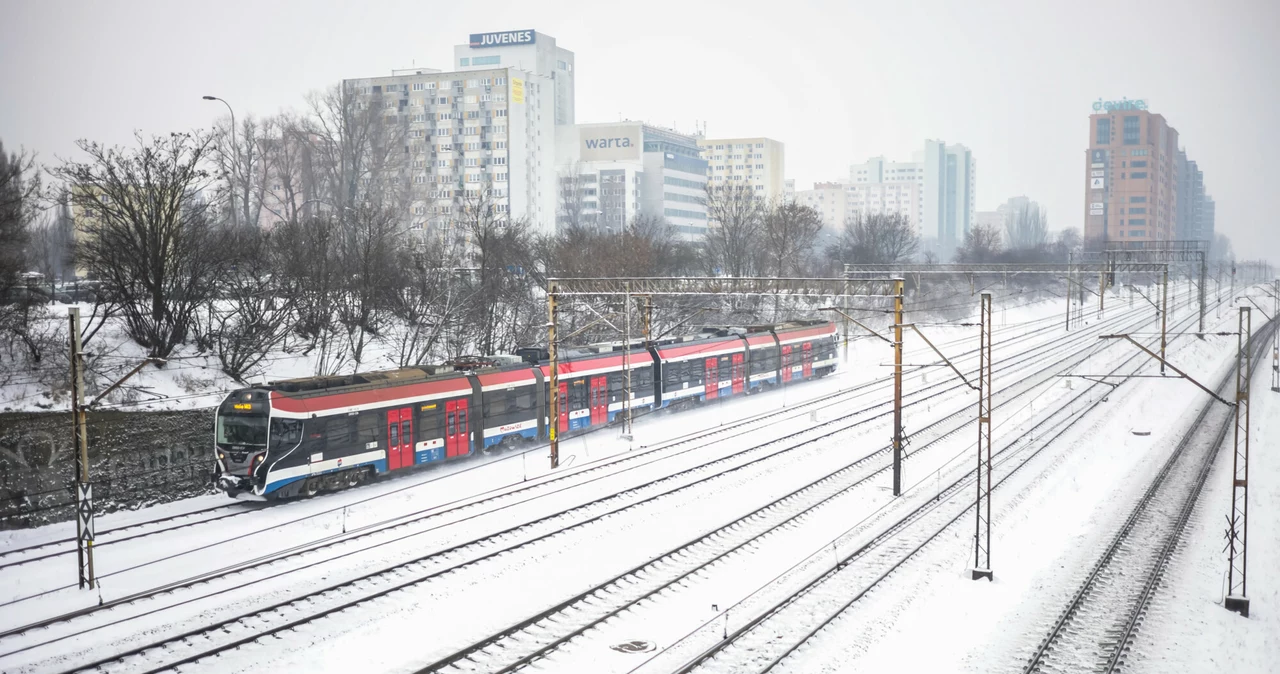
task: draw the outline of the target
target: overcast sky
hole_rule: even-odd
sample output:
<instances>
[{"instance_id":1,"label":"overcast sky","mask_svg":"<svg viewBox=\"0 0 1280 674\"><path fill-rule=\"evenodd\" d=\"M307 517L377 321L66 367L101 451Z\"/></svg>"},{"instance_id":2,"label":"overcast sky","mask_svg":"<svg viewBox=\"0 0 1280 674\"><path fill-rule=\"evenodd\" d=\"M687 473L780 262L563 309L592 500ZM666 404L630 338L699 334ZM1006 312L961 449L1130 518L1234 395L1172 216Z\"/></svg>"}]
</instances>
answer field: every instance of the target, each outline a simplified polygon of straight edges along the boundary
<instances>
[{"instance_id":1,"label":"overcast sky","mask_svg":"<svg viewBox=\"0 0 1280 674\"><path fill-rule=\"evenodd\" d=\"M688 131L705 121L710 136L768 136L786 143L786 172L801 187L847 176L848 165L878 155L905 161L930 137L965 144L977 158L977 208L989 211L1010 196L1025 194L1047 206L1051 228L1082 227L1088 118L1095 99L1144 98L1176 128L1191 158L1198 160L1217 205L1217 230L1231 236L1238 256L1280 258L1280 229L1273 201L1280 197L1280 161L1267 158L1280 144L1280 2L1272 0L1130 2L1125 0L854 2L603 2L270 1L194 3L0 0L0 137L8 148L24 146L48 162L73 154L75 138L126 143L135 128L151 134L209 126L224 109L200 98L204 93L226 98L240 115L263 115L301 105L304 94L345 78L383 75L412 64L448 69L453 49L472 33L532 28L576 53L578 122L639 119Z\"/></svg>"}]
</instances>

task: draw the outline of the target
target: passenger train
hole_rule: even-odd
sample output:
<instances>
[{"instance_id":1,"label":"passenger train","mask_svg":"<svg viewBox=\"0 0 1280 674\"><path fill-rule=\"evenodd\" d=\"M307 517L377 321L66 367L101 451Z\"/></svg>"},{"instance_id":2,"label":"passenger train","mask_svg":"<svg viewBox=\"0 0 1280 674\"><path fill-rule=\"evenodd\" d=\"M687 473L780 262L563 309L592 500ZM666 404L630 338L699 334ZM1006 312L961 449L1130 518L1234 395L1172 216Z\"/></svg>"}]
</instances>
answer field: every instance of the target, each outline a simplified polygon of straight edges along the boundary
<instances>
[{"instance_id":1,"label":"passenger train","mask_svg":"<svg viewBox=\"0 0 1280 674\"><path fill-rule=\"evenodd\" d=\"M545 349L529 348L512 355L341 376L292 379L234 391L217 408L215 424L216 486L233 496L280 499L353 485L377 474L455 459L497 446L546 439L549 421L549 366ZM624 411L624 348L632 371L632 409L637 413L735 397L831 373L836 368L835 325L826 321L802 321L742 328L713 328L688 336L627 345L616 343L566 349L558 356L559 434L573 434L611 423Z\"/></svg>"}]
</instances>

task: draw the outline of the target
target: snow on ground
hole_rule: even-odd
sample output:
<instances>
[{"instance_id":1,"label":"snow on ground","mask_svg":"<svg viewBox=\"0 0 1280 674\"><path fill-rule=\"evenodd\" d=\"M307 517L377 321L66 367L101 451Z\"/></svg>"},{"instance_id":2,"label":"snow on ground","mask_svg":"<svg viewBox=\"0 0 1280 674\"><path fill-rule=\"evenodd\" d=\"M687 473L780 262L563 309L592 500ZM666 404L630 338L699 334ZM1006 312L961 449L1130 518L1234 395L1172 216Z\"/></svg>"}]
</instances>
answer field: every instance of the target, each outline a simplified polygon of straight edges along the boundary
<instances>
[{"instance_id":1,"label":"snow on ground","mask_svg":"<svg viewBox=\"0 0 1280 674\"><path fill-rule=\"evenodd\" d=\"M207 663L196 668L218 672L238 663L310 664L314 670L318 648L325 648L325 671L389 671L421 664L521 618L757 507L857 457L884 443L891 431L882 420L836 442L819 442L793 453L804 460L766 462L722 480L611 517L605 525L551 538L520 553L464 569L420 592L401 593ZM857 652L815 646L812 662L873 671L901 660L900 642L912 635L967 631L972 640L952 639L929 649L905 649L936 671L991 671L989 653L1018 651L1020 630L1004 629L1010 638L990 644L993 624L1009 620L1039 588L1070 582L1044 577L1045 567L1083 554L1086 539L1103 540L1092 509L1066 506L1124 500L1122 485L1140 482L1154 461L1143 461L1176 438L1178 416L1198 392L1184 382L1137 380L1113 395L1103 414L1073 429L1068 454L1044 456L1024 480L1038 486L1032 497L1011 489L1013 501L996 500L995 585L961 582L969 540L958 531L956 540L931 547L923 571L904 575L918 586L873 632L843 637ZM430 509L493 490L510 490L551 477L544 448L521 454L479 458L385 480L358 489L282 505L98 550L102 574L220 541L214 548L122 573L104 586L107 599L341 532ZM758 433L583 488L515 507L508 516L463 520L402 544L267 583L251 592L287 596L627 488L632 485L813 424L802 414ZM660 414L637 422L634 441L619 440L614 429L564 441L560 450L565 463L555 476L704 428L725 425L783 404L791 405L888 375L889 348L877 339L857 339L850 347L852 365L829 379L674 415ZM652 616L655 625L690 612L713 595L720 604L760 583L761 570L799 559L836 531L885 504L880 490L864 490L827 509L805 533L774 547L739 571L716 577L724 589L688 595L693 598ZM1017 350L1063 342L1060 302L997 310L996 348L1022 338ZM74 557L0 571L4 601L74 579ZM97 602L77 590L60 590L43 598L6 607L3 625L8 628L56 612ZM217 504L218 500L201 498L100 518L98 530ZM1192 368L1212 370L1221 358L1221 344L1186 337L1170 351ZM909 431L971 402L972 395L952 393L908 413ZM968 352L976 343L976 328L929 326L926 333L947 353ZM910 476L940 471L972 439L967 434L915 459ZM66 524L0 534L0 550L65 537L73 525ZM139 625L127 626L60 647L65 651L122 647ZM1129 435L1132 420L1149 416L1169 419L1147 439ZM943 380L950 372L927 368L908 376L908 390ZM1112 298L1107 320L1155 314ZM907 363L931 363L937 359L909 335ZM194 607L184 615L205 621L243 606ZM406 644L370 661L370 642ZM173 618L161 614L150 627L166 627ZM819 411L818 421L835 417L835 409ZM896 603L882 590L872 601ZM1024 424L1036 415L1034 408L1016 420ZM977 655L964 647L971 643L985 644Z\"/></svg>"},{"instance_id":2,"label":"snow on ground","mask_svg":"<svg viewBox=\"0 0 1280 674\"><path fill-rule=\"evenodd\" d=\"M780 672L855 671L1018 672L1046 632L1042 627L1061 610L1104 544L1168 455L1205 397L1199 389L1184 381L1134 380L1109 396L1100 413L1086 418L1022 471L1021 478L996 490L993 497L993 583L971 581L967 570L973 567L971 514L868 598L799 653ZM1196 376L1208 381L1228 370L1234 351L1234 338L1220 337L1202 342L1187 337L1170 351L1170 358ZM1211 671L1205 668L1166 666L1149 671ZM1205 642L1186 635L1187 650L1202 648ZM1209 329L1231 330L1235 317ZM1151 430L1152 436L1133 436L1132 430ZM1232 671L1270 671L1246 668Z\"/></svg>"},{"instance_id":3,"label":"snow on ground","mask_svg":"<svg viewBox=\"0 0 1280 674\"><path fill-rule=\"evenodd\" d=\"M1136 673L1160 673L1174 671L1228 673L1280 672L1280 441L1280 393L1270 390L1272 359L1269 348L1251 381L1251 393L1248 524L1248 596L1251 600L1250 615L1247 619L1222 607L1226 588L1227 557L1224 552L1227 518L1231 510L1233 439L1229 432L1150 610L1127 659Z\"/></svg>"}]
</instances>

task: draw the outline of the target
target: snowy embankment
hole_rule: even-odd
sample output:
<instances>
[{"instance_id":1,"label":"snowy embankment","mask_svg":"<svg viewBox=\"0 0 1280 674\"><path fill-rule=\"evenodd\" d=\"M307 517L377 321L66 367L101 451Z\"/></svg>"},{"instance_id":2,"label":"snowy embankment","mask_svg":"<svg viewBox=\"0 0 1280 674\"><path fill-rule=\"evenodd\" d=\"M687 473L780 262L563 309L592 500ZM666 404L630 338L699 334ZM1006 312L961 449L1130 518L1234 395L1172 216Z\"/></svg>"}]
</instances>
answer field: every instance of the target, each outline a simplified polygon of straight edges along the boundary
<instances>
[{"instance_id":1,"label":"snowy embankment","mask_svg":"<svg viewBox=\"0 0 1280 674\"><path fill-rule=\"evenodd\" d=\"M144 560L165 556L165 551L180 552L200 549L200 553L170 560L170 572L155 563L141 570L137 586L109 579L103 592L106 597L118 596L127 589L173 580L175 574L194 571L252 556L262 549L241 543L203 550L199 548L213 539L234 539L249 528L269 530L269 524L301 511L331 510L338 502L366 497L378 490L390 491L403 483L428 480L420 474L346 493L260 512L225 523L205 525L123 544L114 551L104 546L99 551L100 574L108 574ZM430 489L401 493L375 503L361 504L292 528L304 539L315 539L340 527L343 515L352 529L365 522L447 501L451 496L482 491L484 486L517 482L525 477L532 479L545 471L542 455L528 461L504 459L482 467L462 464L444 470L463 473L452 480L435 480ZM853 344L851 358L870 367L848 368L838 377L746 400L731 402L685 414L646 420L637 427L637 443L647 443L691 429L726 424L745 413L767 409L883 375L887 348L872 340L859 340ZM561 452L579 462L628 449L629 445L595 435L566 442ZM88 598L73 590L57 592L33 604L15 605L27 609L10 614L18 622L83 602ZM51 586L38 578L45 573L65 580L74 575L73 560L63 559L61 564L38 565L29 581L10 586L29 590ZM966 348L974 329L951 329L958 342L950 344L947 330L939 329L934 336L945 347ZM51 536L45 531L5 534L10 547L29 537ZM914 349L907 354L910 361L927 362L933 359L922 350ZM109 517L100 521L100 531L116 524ZM1010 332L1027 332L1029 327L1010 328ZM1054 314L1050 307L1036 307L1043 313ZM14 571L33 572L27 567L18 567Z\"/></svg>"},{"instance_id":2,"label":"snowy embankment","mask_svg":"<svg viewBox=\"0 0 1280 674\"><path fill-rule=\"evenodd\" d=\"M58 668L181 628L209 623L247 608L417 557L561 511L572 513L555 523L572 528L528 546L507 537L483 545L519 545L513 551L472 565L464 558L436 559L434 569L458 568L436 579L198 665L208 671L251 665L325 662L328 669L391 670L422 665L701 534L712 531L884 445L892 429L882 416L825 440L799 444L776 459L717 464L716 470L744 466L720 478L700 482L706 471L650 488L646 484L774 439L805 432L850 410L825 409L753 431L753 435L706 443L696 451L559 492L527 492L530 500L502 511L491 508L500 500L398 530L414 537L365 549L333 548L278 567L279 574L212 599L0 659L0 667ZM567 440L560 450L568 465L550 474L544 450L490 460L466 462L335 494L100 548L101 573L113 574L103 591L107 600L277 551L418 513L492 490L514 490L702 428L728 427L745 416L883 378L891 354L882 342L866 338L851 345L851 365L829 379L676 415L657 415L638 423L634 443L598 434ZM604 642L617 637L644 639L714 616L710 604L725 606L855 522L882 509L892 500L874 483L848 489L804 522L711 572L691 588L617 626L621 630L578 646L572 667L547 671L593 671L606 652L622 672L644 656L619 656ZM1142 463L1138 450L1123 455L1132 464L1108 466L1096 452L1111 433L1116 447L1127 438L1129 414L1177 415L1179 407L1147 393L1144 407L1115 406L1065 444L1071 450L1023 473L1025 484L996 499L997 521L1012 531L1029 507L1017 503L1062 482L1055 473L1071 462L1087 474L1097 460L1106 471L1123 473ZM874 594L889 607L859 608L858 653L841 651L840 621L801 652L809 659L789 664L793 671L870 666L881 644L904 628L921 635L892 608L929 604L918 587ZM908 463L906 484L926 492L932 479L966 471L968 460L955 461L973 441L968 431L927 443L928 428L972 404L973 394L957 389L907 408L907 429L921 438ZM1055 302L996 313L1010 323L996 331L997 367L1024 352L1031 356L1022 371L1031 372L1071 346L1061 330L1061 305ZM967 540L957 531L958 555L922 564L927 569L889 578L945 586L935 591L1007 591L1015 572L1003 569L1000 557L1030 554L997 526L997 583L987 587L959 580ZM49 564L17 566L0 572L15 581L9 600L74 579L74 556ZM7 606L5 628L97 601L72 588ZM1030 404L1013 403L1003 433L1022 432L1066 386L1050 383L1051 395L1038 386ZM932 339L950 354L973 350L977 328L926 327ZM951 672L966 660L965 652L944 648L909 651L913 662ZM1103 325L1091 319L1091 328L1150 325L1150 309L1123 309L1117 301ZM0 655L86 627L80 623L0 641ZM1213 362L1217 348L1185 338L1171 348L1174 357ZM955 377L935 367L910 372L907 393ZM0 537L0 550L59 536L47 528ZM601 511L578 508L594 499L622 509L593 526L574 523ZM113 619L157 607L158 599L112 609ZM916 341L905 360L914 364L937 360ZM423 640L420 625L442 620L452 627ZM997 386L1013 389L1019 371L996 371ZM864 404L883 402L887 389L882 382ZM1176 383L1135 380L1154 391ZM370 642L413 645L370 650ZM100 532L125 520L100 519ZM290 570L302 561L318 563L309 570ZM1038 521L1036 528L1060 534L1062 530ZM973 669L990 670L994 660L983 659ZM224 585L251 579L252 575L218 581ZM973 357L964 357L960 368L972 371ZM557 529L527 529L526 537ZM1104 353L1087 365L1113 360ZM929 559L946 544L927 548Z\"/></svg>"}]
</instances>

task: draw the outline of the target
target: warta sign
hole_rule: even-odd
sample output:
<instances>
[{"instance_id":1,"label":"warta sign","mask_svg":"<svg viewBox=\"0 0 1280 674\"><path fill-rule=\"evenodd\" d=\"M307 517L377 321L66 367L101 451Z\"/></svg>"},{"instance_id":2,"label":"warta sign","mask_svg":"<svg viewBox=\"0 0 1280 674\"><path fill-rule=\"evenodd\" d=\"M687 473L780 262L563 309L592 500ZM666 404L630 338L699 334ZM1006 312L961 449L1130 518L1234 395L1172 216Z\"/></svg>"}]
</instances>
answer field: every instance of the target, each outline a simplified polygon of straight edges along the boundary
<instances>
[{"instance_id":1,"label":"warta sign","mask_svg":"<svg viewBox=\"0 0 1280 674\"><path fill-rule=\"evenodd\" d=\"M483 48L534 43L536 38L535 30L523 30L475 34L470 34L470 48Z\"/></svg>"}]
</instances>

